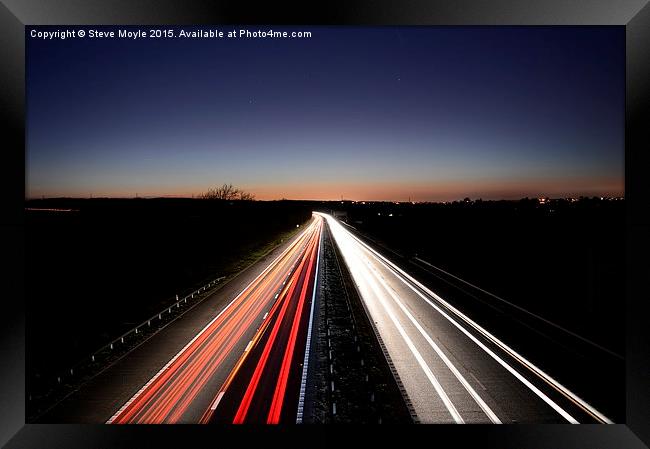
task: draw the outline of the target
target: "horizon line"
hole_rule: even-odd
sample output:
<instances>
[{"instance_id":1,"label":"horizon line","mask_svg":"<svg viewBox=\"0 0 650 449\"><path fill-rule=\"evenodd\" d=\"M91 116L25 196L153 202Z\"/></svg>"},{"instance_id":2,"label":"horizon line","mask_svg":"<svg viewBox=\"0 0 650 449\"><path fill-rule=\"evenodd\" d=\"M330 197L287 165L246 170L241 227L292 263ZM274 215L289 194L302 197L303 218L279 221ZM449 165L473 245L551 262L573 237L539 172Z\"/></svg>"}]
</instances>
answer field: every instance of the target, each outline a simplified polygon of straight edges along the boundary
<instances>
[{"instance_id":1,"label":"horizon line","mask_svg":"<svg viewBox=\"0 0 650 449\"><path fill-rule=\"evenodd\" d=\"M372 203L392 203L396 204L407 203L417 204L420 203L439 203L443 204L448 203L469 201L474 202L478 201L487 202L533 200L546 199L546 200L589 199L597 198L602 199L625 199L625 193L618 195L605 194L601 195L577 195L549 196L545 195L533 196L526 196L514 198L491 198L485 199L481 197L473 198L466 196L462 198L447 200L396 200L392 199L376 200L366 200L339 198L335 199L298 199L292 198L258 199L247 200L235 199L230 200L220 199L207 199L211 201L262 202L287 201L333 202ZM79 200L100 199L123 200L148 199L176 199L199 200L206 200L197 196L172 195L128 196L94 196L57 196L25 197L24 201L53 200Z\"/></svg>"}]
</instances>

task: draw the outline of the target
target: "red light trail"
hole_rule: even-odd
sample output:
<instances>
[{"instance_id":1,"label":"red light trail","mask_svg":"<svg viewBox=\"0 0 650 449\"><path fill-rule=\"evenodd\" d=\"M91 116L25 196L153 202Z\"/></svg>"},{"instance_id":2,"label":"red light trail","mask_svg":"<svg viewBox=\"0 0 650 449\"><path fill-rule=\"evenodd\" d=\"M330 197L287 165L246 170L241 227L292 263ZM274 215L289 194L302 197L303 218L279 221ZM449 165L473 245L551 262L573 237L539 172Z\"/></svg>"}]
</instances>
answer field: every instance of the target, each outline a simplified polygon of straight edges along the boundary
<instances>
[{"instance_id":1,"label":"red light trail","mask_svg":"<svg viewBox=\"0 0 650 449\"><path fill-rule=\"evenodd\" d=\"M304 312L308 299L308 293L313 292L322 225L322 220L317 222L316 227L296 268L274 307L269 313L264 326L260 328L248 351L243 354L234 377L228 380L217 396L214 408L203 418L202 422L265 423L295 422L296 410L298 399L302 365L300 364L305 351L308 317Z\"/></svg>"},{"instance_id":2,"label":"red light trail","mask_svg":"<svg viewBox=\"0 0 650 449\"><path fill-rule=\"evenodd\" d=\"M246 420L251 404L257 409L260 396L258 385L273 385L275 389L261 394L273 405L268 417L269 422L279 422L289 388L296 397L295 382L290 379L299 377L298 366L294 366L294 360L302 360L298 353L304 353L306 326L303 312L308 291L314 288L315 265L323 222L321 217L316 217L291 245L236 297L114 415L107 423L156 423L209 422L221 398L226 394L226 403L238 391L233 388L242 383L241 376L249 373L248 366L255 362L257 367L244 396L238 416L242 422ZM216 398L211 401L212 406L206 412L203 398L212 393L210 384L225 378ZM233 354L243 347L243 355L234 361ZM202 407L202 417L192 419L198 407ZM258 347L264 343L264 351L259 359ZM277 365L279 369L267 369ZM251 332L256 332L251 340Z\"/></svg>"}]
</instances>

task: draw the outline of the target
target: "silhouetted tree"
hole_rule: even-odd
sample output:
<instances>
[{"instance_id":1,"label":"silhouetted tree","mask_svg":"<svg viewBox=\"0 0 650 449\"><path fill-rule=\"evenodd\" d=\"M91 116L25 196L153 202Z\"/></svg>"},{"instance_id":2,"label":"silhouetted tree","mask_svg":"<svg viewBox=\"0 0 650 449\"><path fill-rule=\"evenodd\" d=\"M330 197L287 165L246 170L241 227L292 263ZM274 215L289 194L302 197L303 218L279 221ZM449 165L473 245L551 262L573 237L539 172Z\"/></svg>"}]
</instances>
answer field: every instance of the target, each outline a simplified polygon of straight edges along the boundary
<instances>
[{"instance_id":1,"label":"silhouetted tree","mask_svg":"<svg viewBox=\"0 0 650 449\"><path fill-rule=\"evenodd\" d=\"M254 194L247 192L243 191L239 191L239 199L242 200L246 201L250 201L254 200L255 196Z\"/></svg>"},{"instance_id":2,"label":"silhouetted tree","mask_svg":"<svg viewBox=\"0 0 650 449\"><path fill-rule=\"evenodd\" d=\"M228 201L237 200L252 201L256 197L252 193L244 191L236 187L231 184L224 183L221 187L211 188L206 192L198 196L203 199L209 199L230 200Z\"/></svg>"}]
</instances>

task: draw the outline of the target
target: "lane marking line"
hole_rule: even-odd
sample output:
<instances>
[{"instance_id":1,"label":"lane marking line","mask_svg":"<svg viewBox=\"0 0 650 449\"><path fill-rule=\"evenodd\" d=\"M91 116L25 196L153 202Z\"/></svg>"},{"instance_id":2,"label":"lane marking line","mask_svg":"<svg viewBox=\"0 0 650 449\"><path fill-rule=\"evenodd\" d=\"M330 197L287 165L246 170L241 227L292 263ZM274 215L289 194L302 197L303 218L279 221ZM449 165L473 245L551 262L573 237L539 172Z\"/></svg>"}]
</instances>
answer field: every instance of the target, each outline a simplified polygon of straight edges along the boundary
<instances>
[{"instance_id":1,"label":"lane marking line","mask_svg":"<svg viewBox=\"0 0 650 449\"><path fill-rule=\"evenodd\" d=\"M309 261L298 300L297 309L294 314L289 337L286 346L272 401L270 410L267 419L267 424L275 424L279 423L292 364L303 314L304 307L307 300L307 290L309 282L309 276L315 264L314 255L316 255L316 263L318 258L318 246L315 240L307 249L309 256ZM318 237L318 244L320 241L320 227L316 227L315 232Z\"/></svg>"},{"instance_id":2,"label":"lane marking line","mask_svg":"<svg viewBox=\"0 0 650 449\"><path fill-rule=\"evenodd\" d=\"M216 399L211 406L210 409L214 411L217 407L218 405L225 393L224 391L220 391Z\"/></svg>"},{"instance_id":3,"label":"lane marking line","mask_svg":"<svg viewBox=\"0 0 650 449\"><path fill-rule=\"evenodd\" d=\"M475 380L482 389L487 391L487 389L479 380L470 370L469 372L470 376Z\"/></svg>"},{"instance_id":4,"label":"lane marking line","mask_svg":"<svg viewBox=\"0 0 650 449\"><path fill-rule=\"evenodd\" d=\"M321 225L321 233L319 239L319 245L316 264L315 273L310 311L310 315L308 327L305 353L303 361L303 366L297 415L296 424L302 424L304 408L304 398L306 390L306 386L309 360L313 322L316 293L317 289L320 255L322 246L323 232L323 225ZM322 222L325 220L321 218Z\"/></svg>"}]
</instances>

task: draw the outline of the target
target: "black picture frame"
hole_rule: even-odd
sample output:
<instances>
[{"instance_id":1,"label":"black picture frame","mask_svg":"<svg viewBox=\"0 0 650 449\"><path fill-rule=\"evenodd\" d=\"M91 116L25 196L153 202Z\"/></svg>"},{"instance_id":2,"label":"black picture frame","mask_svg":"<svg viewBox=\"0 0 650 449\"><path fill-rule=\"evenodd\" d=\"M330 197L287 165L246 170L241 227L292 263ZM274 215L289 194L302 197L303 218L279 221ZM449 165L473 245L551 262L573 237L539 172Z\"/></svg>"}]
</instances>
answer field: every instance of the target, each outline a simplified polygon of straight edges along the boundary
<instances>
[{"instance_id":1,"label":"black picture frame","mask_svg":"<svg viewBox=\"0 0 650 449\"><path fill-rule=\"evenodd\" d=\"M392 2L385 0L310 2L294 5L267 2L187 0L183 1L163 0L128 1L124 0L3 0L0 10L0 25L2 121L6 129L0 163L1 203L0 233L2 253L0 320L0 444L10 448L36 448L189 447L226 444L226 438L243 446L252 443L302 447L371 444L405 444L409 441L453 442L454 447L483 445L506 448L641 448L650 444L650 326L646 325L649 309L650 290L648 286L650 237L650 184L645 176L648 168L647 146L650 127L642 118L649 116L648 84L650 80L650 7L647 0L604 1L600 0L497 0L480 2L469 0L421 0L406 2ZM625 184L627 209L626 362L626 424L600 425L414 426L404 429L387 426L354 429L320 426L298 426L290 429L273 427L253 428L206 426L130 426L25 424L24 216L25 156L25 25L92 24L131 24L401 25L609 25L626 27L626 117Z\"/></svg>"}]
</instances>

